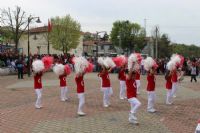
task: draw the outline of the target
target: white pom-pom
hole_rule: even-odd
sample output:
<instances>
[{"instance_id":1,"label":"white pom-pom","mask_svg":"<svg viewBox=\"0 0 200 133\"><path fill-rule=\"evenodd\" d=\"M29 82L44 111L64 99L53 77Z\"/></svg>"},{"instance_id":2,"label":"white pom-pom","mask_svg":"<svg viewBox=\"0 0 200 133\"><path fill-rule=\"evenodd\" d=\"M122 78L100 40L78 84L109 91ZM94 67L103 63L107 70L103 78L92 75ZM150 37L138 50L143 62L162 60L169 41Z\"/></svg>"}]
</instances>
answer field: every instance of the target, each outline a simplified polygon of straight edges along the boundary
<instances>
[{"instance_id":1,"label":"white pom-pom","mask_svg":"<svg viewBox=\"0 0 200 133\"><path fill-rule=\"evenodd\" d=\"M155 62L152 58L153 57L147 57L144 61L144 69L148 71L152 68Z\"/></svg>"},{"instance_id":2,"label":"white pom-pom","mask_svg":"<svg viewBox=\"0 0 200 133\"><path fill-rule=\"evenodd\" d=\"M176 54L173 54L171 58L171 61L175 62L176 64L180 64L181 60L180 56Z\"/></svg>"},{"instance_id":3,"label":"white pom-pom","mask_svg":"<svg viewBox=\"0 0 200 133\"><path fill-rule=\"evenodd\" d=\"M137 62L137 58L136 54L131 54L128 59L128 70L129 70L134 67L133 65Z\"/></svg>"},{"instance_id":4,"label":"white pom-pom","mask_svg":"<svg viewBox=\"0 0 200 133\"><path fill-rule=\"evenodd\" d=\"M74 65L76 73L83 73L85 70L87 66L88 68L88 64L89 65L87 60L83 57L77 57L74 59L75 65Z\"/></svg>"},{"instance_id":5,"label":"white pom-pom","mask_svg":"<svg viewBox=\"0 0 200 133\"><path fill-rule=\"evenodd\" d=\"M114 68L116 66L112 59L110 57L106 57L104 61L104 64L106 68Z\"/></svg>"},{"instance_id":6,"label":"white pom-pom","mask_svg":"<svg viewBox=\"0 0 200 133\"><path fill-rule=\"evenodd\" d=\"M41 60L35 60L34 62L33 60L32 67L34 72L37 73L43 71L45 69L44 64Z\"/></svg>"},{"instance_id":7,"label":"white pom-pom","mask_svg":"<svg viewBox=\"0 0 200 133\"><path fill-rule=\"evenodd\" d=\"M64 65L62 64L57 64L53 67L53 71L56 75L60 76L60 75L64 74Z\"/></svg>"},{"instance_id":8,"label":"white pom-pom","mask_svg":"<svg viewBox=\"0 0 200 133\"><path fill-rule=\"evenodd\" d=\"M167 69L171 71L175 69L176 67L176 63L175 62L171 60L171 62L170 60L167 64Z\"/></svg>"},{"instance_id":9,"label":"white pom-pom","mask_svg":"<svg viewBox=\"0 0 200 133\"><path fill-rule=\"evenodd\" d=\"M104 65L104 61L103 57L99 57L97 62L99 63L97 64Z\"/></svg>"}]
</instances>

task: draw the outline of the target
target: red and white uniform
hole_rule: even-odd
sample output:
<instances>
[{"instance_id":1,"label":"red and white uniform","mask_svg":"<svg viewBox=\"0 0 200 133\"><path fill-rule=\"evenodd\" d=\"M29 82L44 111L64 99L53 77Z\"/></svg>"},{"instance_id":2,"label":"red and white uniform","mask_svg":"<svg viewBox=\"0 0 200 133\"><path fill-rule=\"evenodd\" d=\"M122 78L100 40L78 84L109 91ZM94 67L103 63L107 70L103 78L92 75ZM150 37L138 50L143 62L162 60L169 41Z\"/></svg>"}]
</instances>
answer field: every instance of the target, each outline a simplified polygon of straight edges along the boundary
<instances>
[{"instance_id":1,"label":"red and white uniform","mask_svg":"<svg viewBox=\"0 0 200 133\"><path fill-rule=\"evenodd\" d=\"M77 86L77 93L84 93L84 83L83 76L79 76L78 78L76 75L75 79Z\"/></svg>"},{"instance_id":2,"label":"red and white uniform","mask_svg":"<svg viewBox=\"0 0 200 133\"><path fill-rule=\"evenodd\" d=\"M172 75L171 79L173 83L176 83L178 81L178 77L176 71L174 71L173 73L172 71Z\"/></svg>"},{"instance_id":3,"label":"red and white uniform","mask_svg":"<svg viewBox=\"0 0 200 133\"><path fill-rule=\"evenodd\" d=\"M135 97L137 97L137 90L136 83L134 79L128 79L126 80L127 92L127 98L129 99Z\"/></svg>"},{"instance_id":4,"label":"red and white uniform","mask_svg":"<svg viewBox=\"0 0 200 133\"><path fill-rule=\"evenodd\" d=\"M106 70L105 72L101 72L99 75L101 78L101 86L103 87L101 87L104 94L103 97L103 105L104 107L108 107L110 104L110 96L111 96L113 92L111 87L109 75L108 71Z\"/></svg>"},{"instance_id":5,"label":"red and white uniform","mask_svg":"<svg viewBox=\"0 0 200 133\"><path fill-rule=\"evenodd\" d=\"M148 83L147 86L148 99L148 103L147 108L148 111L155 110L154 107L156 94L155 96L155 75L153 74L148 73L147 78Z\"/></svg>"},{"instance_id":6,"label":"red and white uniform","mask_svg":"<svg viewBox=\"0 0 200 133\"><path fill-rule=\"evenodd\" d=\"M136 83L134 79L128 79L127 77L126 81L127 93L127 97L130 104L131 108L129 115L129 121L131 121L134 119L132 118L136 116L135 115L137 111L137 110L141 105L140 101L136 98L137 96L137 90Z\"/></svg>"},{"instance_id":7,"label":"red and white uniform","mask_svg":"<svg viewBox=\"0 0 200 133\"><path fill-rule=\"evenodd\" d=\"M41 76L42 78L42 73L38 73L34 75L34 86L35 92L37 96L37 99L35 105L36 108L41 108L42 106L41 102L42 96L42 81Z\"/></svg>"},{"instance_id":8,"label":"red and white uniform","mask_svg":"<svg viewBox=\"0 0 200 133\"><path fill-rule=\"evenodd\" d=\"M171 104L172 103L171 99L172 101L171 97L172 99L172 79L171 81L172 77L171 75L167 77L166 82L167 95L166 98L166 104Z\"/></svg>"},{"instance_id":9,"label":"red and white uniform","mask_svg":"<svg viewBox=\"0 0 200 133\"><path fill-rule=\"evenodd\" d=\"M167 77L166 82L166 89L171 90L172 88L172 76L168 76L170 77Z\"/></svg>"},{"instance_id":10,"label":"red and white uniform","mask_svg":"<svg viewBox=\"0 0 200 133\"><path fill-rule=\"evenodd\" d=\"M77 92L79 101L78 110L78 114L80 112L84 112L82 110L83 106L85 103L84 87L84 84L83 75L81 76L76 76L75 79L77 87Z\"/></svg>"},{"instance_id":11,"label":"red and white uniform","mask_svg":"<svg viewBox=\"0 0 200 133\"><path fill-rule=\"evenodd\" d=\"M101 72L99 75L102 79L102 88L106 87L106 88L111 86L110 81L109 75L108 71L104 72L105 73Z\"/></svg>"},{"instance_id":12,"label":"red and white uniform","mask_svg":"<svg viewBox=\"0 0 200 133\"><path fill-rule=\"evenodd\" d=\"M119 95L120 99L124 99L126 98L125 94L126 95L125 93L126 89L126 82L125 84L126 80L126 76L125 71L124 69L120 69L118 76L118 78L120 82L120 94Z\"/></svg>"},{"instance_id":13,"label":"red and white uniform","mask_svg":"<svg viewBox=\"0 0 200 133\"><path fill-rule=\"evenodd\" d=\"M147 77L148 84L147 85L147 91L155 91L155 78L154 74L148 74Z\"/></svg>"},{"instance_id":14,"label":"red and white uniform","mask_svg":"<svg viewBox=\"0 0 200 133\"><path fill-rule=\"evenodd\" d=\"M64 74L59 76L60 82L60 92L61 90L60 95L61 101L65 101L68 100L67 95L68 90L66 80L66 76L68 75Z\"/></svg>"},{"instance_id":15,"label":"red and white uniform","mask_svg":"<svg viewBox=\"0 0 200 133\"><path fill-rule=\"evenodd\" d=\"M140 80L140 72L137 71L136 74L135 78L136 80Z\"/></svg>"},{"instance_id":16,"label":"red and white uniform","mask_svg":"<svg viewBox=\"0 0 200 133\"><path fill-rule=\"evenodd\" d=\"M42 81L41 76L42 78L42 73L40 74L36 74L34 77L34 88L37 89L42 89Z\"/></svg>"},{"instance_id":17,"label":"red and white uniform","mask_svg":"<svg viewBox=\"0 0 200 133\"><path fill-rule=\"evenodd\" d=\"M126 77L125 70L124 69L120 69L119 74L118 76L119 80L124 81L126 81Z\"/></svg>"},{"instance_id":18,"label":"red and white uniform","mask_svg":"<svg viewBox=\"0 0 200 133\"><path fill-rule=\"evenodd\" d=\"M178 82L178 76L176 71L175 69L172 73L172 79L171 77L172 83L172 96L176 97L177 88Z\"/></svg>"},{"instance_id":19,"label":"red and white uniform","mask_svg":"<svg viewBox=\"0 0 200 133\"><path fill-rule=\"evenodd\" d=\"M61 75L60 77L59 75L60 83L60 87L66 87L67 86L66 79L66 75Z\"/></svg>"}]
</instances>

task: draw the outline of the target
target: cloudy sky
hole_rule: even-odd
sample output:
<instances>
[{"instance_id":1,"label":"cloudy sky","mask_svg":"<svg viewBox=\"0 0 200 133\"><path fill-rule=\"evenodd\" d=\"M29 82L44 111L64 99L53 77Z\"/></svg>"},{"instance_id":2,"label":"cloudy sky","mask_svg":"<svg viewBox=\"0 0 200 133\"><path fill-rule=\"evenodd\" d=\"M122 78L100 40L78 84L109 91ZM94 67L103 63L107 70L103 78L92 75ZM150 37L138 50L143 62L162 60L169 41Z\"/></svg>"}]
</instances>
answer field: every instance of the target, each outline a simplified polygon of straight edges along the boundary
<instances>
[{"instance_id":1,"label":"cloudy sky","mask_svg":"<svg viewBox=\"0 0 200 133\"><path fill-rule=\"evenodd\" d=\"M39 26L42 25L47 24L48 18L56 16L63 16L69 14L75 19L81 23L82 29L84 31L94 32L99 31L106 31L110 32L112 28L112 23L117 20L128 20L139 23L140 25L144 26L144 19L147 19L146 23L147 25L147 32L150 36L153 28L158 25L161 33L167 33L173 42L191 44L200 45L200 7L199 9L200 1L198 0L0 0L0 8L5 8L9 7L13 8L17 5L21 7L27 14L31 14L36 16L40 16L42 22ZM32 26L37 26L37 24L32 24Z\"/></svg>"}]
</instances>

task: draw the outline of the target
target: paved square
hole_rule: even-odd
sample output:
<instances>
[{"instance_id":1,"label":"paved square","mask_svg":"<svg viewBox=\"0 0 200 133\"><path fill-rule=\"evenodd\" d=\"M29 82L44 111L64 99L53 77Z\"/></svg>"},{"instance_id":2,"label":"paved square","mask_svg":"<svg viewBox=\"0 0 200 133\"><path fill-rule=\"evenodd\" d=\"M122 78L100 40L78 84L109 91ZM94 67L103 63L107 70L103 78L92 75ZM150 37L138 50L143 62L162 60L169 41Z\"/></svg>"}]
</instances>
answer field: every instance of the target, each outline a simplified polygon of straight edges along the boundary
<instances>
[{"instance_id":1,"label":"paved square","mask_svg":"<svg viewBox=\"0 0 200 133\"><path fill-rule=\"evenodd\" d=\"M78 102L76 91L76 86L74 80L74 74L70 75L67 79L70 101L66 102L61 102L59 96L60 96L59 81L57 77L52 72L44 74L43 79L43 109L36 110L34 107L35 97L35 93L33 87L33 79L32 77L21 80L16 79L16 76L0 76L0 133L134 133L190 133L194 132L197 122L200 117L200 83L190 83L189 77L186 77L179 85L177 96L173 105L169 106L165 105L165 97L166 93L164 76L157 76L156 87L157 98L156 105L158 112L154 114L150 114L146 112L146 106L147 102L146 98L146 76L142 76L141 82L142 84L141 89L141 93L138 97L142 104L142 105L137 114L140 124L139 126L132 125L128 123L128 112L130 108L129 103L125 100L119 100L119 84L116 73L110 75L112 86L114 91L114 95L111 99L111 107L105 109L102 105L102 93L100 90L100 81L97 76L97 73L92 73L85 76L86 99L85 112L88 114L84 117L78 117L76 114Z\"/></svg>"}]
</instances>

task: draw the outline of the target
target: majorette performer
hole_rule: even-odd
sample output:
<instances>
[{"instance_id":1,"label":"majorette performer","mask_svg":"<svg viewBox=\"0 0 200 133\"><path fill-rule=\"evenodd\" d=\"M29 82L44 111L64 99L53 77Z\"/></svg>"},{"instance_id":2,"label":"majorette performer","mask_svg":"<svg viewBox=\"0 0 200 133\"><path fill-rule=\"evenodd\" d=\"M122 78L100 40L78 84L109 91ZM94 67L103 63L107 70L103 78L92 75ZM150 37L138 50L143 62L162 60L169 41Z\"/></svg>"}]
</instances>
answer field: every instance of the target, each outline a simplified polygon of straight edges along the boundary
<instances>
[{"instance_id":1,"label":"majorette performer","mask_svg":"<svg viewBox=\"0 0 200 133\"><path fill-rule=\"evenodd\" d=\"M42 108L42 78L41 78L43 74L44 71L46 71L51 68L53 62L53 58L48 56L44 57L43 56L42 60L39 60L37 59L33 61L32 66L34 74L34 86L35 92L37 96L37 99L35 104L35 108L38 109Z\"/></svg>"},{"instance_id":2,"label":"majorette performer","mask_svg":"<svg viewBox=\"0 0 200 133\"><path fill-rule=\"evenodd\" d=\"M60 100L63 101L67 101L68 99L67 95L68 93L68 89L66 81L66 77L71 73L71 71L70 67L66 64L67 65L60 64L56 64L53 68L54 73L59 77L60 83Z\"/></svg>"},{"instance_id":3,"label":"majorette performer","mask_svg":"<svg viewBox=\"0 0 200 133\"><path fill-rule=\"evenodd\" d=\"M172 92L171 92L173 97L176 97L177 88L178 84L178 80L179 76L178 71L182 66L184 61L184 59L181 55L175 54L173 54L170 60L167 64L167 69L171 72L172 76L171 81L172 79Z\"/></svg>"},{"instance_id":4,"label":"majorette performer","mask_svg":"<svg viewBox=\"0 0 200 133\"><path fill-rule=\"evenodd\" d=\"M140 90L139 92L141 84L140 79L140 68L139 69L138 68L136 72L135 70L135 77L137 89L137 94L140 94ZM130 58L133 58L131 59L135 61L136 59L136 61L139 66L140 67L141 65L142 57L140 53L134 53L130 55Z\"/></svg>"},{"instance_id":5,"label":"majorette performer","mask_svg":"<svg viewBox=\"0 0 200 133\"><path fill-rule=\"evenodd\" d=\"M101 65L102 69L102 70L98 75L100 78L101 76L101 89L103 92L103 106L105 107L109 107L111 105L110 100L110 96L112 95L113 91L111 85L109 75L109 71L110 73L111 69L115 67L115 64L111 58L107 57L104 59L101 57L98 58L98 63Z\"/></svg>"},{"instance_id":6,"label":"majorette performer","mask_svg":"<svg viewBox=\"0 0 200 133\"><path fill-rule=\"evenodd\" d=\"M78 109L77 113L79 116L83 116L86 115L83 111L83 107L85 103L85 92L84 83L84 79L83 79L86 72L92 72L94 66L92 66L94 65L90 63L83 57L74 57L73 60L74 65L76 74L75 80L77 87L77 93L79 101Z\"/></svg>"},{"instance_id":7,"label":"majorette performer","mask_svg":"<svg viewBox=\"0 0 200 133\"><path fill-rule=\"evenodd\" d=\"M119 98L122 99L122 100L127 98L126 95L126 78L125 69L126 71L127 58L123 55L119 55L121 56L118 56L114 58L113 59L113 60L116 65L116 67L117 67L119 68L118 77L120 85L120 89Z\"/></svg>"},{"instance_id":8,"label":"majorette performer","mask_svg":"<svg viewBox=\"0 0 200 133\"><path fill-rule=\"evenodd\" d=\"M141 105L140 101L137 98L137 88L135 78L135 72L139 70L140 68L138 63L138 59L133 57L135 56L133 54L129 56L128 63L128 72L129 70L126 80L127 96L129 104L130 102L131 109L129 113L129 119L128 117L129 122L134 124L138 124L137 117L136 118L136 113L138 109Z\"/></svg>"},{"instance_id":9,"label":"majorette performer","mask_svg":"<svg viewBox=\"0 0 200 133\"><path fill-rule=\"evenodd\" d=\"M172 75L170 71L168 69L165 75L166 85L167 92L166 97L166 103L167 105L171 105L172 103L172 82L171 78L172 80Z\"/></svg>"},{"instance_id":10,"label":"majorette performer","mask_svg":"<svg viewBox=\"0 0 200 133\"><path fill-rule=\"evenodd\" d=\"M147 72L147 82L148 80L147 86L148 100L147 111L151 113L157 112L156 111L156 110L154 106L155 106L155 100L156 96L155 91L155 83L156 79L155 77L155 73L157 66L156 62L150 57L147 57L144 61L144 67Z\"/></svg>"}]
</instances>

